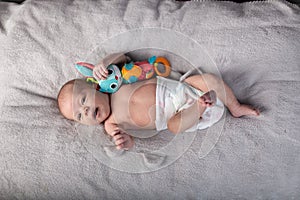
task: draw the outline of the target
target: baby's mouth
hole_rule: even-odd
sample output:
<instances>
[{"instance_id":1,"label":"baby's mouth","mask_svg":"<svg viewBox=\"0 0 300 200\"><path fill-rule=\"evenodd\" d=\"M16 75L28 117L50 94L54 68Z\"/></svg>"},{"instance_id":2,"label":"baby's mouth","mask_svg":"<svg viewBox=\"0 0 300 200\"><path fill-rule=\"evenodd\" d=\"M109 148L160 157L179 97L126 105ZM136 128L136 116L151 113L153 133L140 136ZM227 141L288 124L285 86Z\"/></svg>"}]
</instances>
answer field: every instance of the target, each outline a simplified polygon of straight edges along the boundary
<instances>
[{"instance_id":1,"label":"baby's mouth","mask_svg":"<svg viewBox=\"0 0 300 200\"><path fill-rule=\"evenodd\" d=\"M99 110L98 106L95 110L94 115L95 120L96 118Z\"/></svg>"}]
</instances>

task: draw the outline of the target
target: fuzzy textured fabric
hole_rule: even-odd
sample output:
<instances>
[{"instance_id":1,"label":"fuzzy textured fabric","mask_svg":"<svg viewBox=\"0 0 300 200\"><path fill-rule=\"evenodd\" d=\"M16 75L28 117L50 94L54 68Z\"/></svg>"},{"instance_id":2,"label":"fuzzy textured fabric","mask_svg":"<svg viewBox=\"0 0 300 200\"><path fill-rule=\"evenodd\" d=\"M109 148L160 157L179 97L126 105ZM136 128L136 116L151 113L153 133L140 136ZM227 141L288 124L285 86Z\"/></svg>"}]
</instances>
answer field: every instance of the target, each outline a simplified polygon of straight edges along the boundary
<instances>
[{"instance_id":1,"label":"fuzzy textured fabric","mask_svg":"<svg viewBox=\"0 0 300 200\"><path fill-rule=\"evenodd\" d=\"M42 0L28 0L24 4L0 3L0 90L0 199L270 199L297 199L300 195L300 38L300 8L285 1L271 1L243 3L204 1L177 2L168 0L123 1L67 0L62 1ZM202 71L217 73L233 90L239 100L259 107L262 112L260 117L233 118L227 110L221 122L206 130L174 136L168 130L157 133L147 131L134 133L138 136L135 148L128 152L116 151L108 137L104 135L103 127L86 127L65 119L61 116L57 107L56 98L60 88L68 80L80 77L73 65L79 61L95 63L108 52L126 51L132 58L141 60L151 55L166 56L176 70L184 72L193 67L200 67Z\"/></svg>"}]
</instances>

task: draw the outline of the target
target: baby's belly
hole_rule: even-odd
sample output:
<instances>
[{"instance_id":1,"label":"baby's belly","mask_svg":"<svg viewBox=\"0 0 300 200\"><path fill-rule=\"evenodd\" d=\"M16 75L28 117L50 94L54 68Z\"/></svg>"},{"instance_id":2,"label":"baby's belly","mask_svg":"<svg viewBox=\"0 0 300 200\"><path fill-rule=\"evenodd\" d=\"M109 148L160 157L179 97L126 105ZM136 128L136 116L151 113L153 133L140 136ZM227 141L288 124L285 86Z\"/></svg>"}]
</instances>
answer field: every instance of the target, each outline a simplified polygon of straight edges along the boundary
<instances>
[{"instance_id":1,"label":"baby's belly","mask_svg":"<svg viewBox=\"0 0 300 200\"><path fill-rule=\"evenodd\" d=\"M154 129L156 128L155 124L156 112L155 106L156 102L156 86L157 78L152 79L132 84L123 85L118 91L112 95L111 100L112 115L114 116L114 123L125 129Z\"/></svg>"},{"instance_id":2,"label":"baby's belly","mask_svg":"<svg viewBox=\"0 0 300 200\"><path fill-rule=\"evenodd\" d=\"M155 107L156 101L156 82L154 83L150 83L144 84L134 90L129 100L129 117L127 121L126 119L127 123L128 129L155 129L155 121L156 111Z\"/></svg>"}]
</instances>

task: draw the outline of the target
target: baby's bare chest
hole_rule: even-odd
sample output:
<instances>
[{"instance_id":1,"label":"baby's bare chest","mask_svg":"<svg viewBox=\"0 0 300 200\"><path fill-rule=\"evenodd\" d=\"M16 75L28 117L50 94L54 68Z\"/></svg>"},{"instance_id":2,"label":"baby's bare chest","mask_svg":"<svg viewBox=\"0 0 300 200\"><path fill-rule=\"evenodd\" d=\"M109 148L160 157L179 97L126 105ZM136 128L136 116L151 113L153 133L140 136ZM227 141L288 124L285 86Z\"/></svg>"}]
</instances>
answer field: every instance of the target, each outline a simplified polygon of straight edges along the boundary
<instances>
[{"instance_id":1,"label":"baby's bare chest","mask_svg":"<svg viewBox=\"0 0 300 200\"><path fill-rule=\"evenodd\" d=\"M155 128L155 115L156 93L156 79L149 80L128 85L124 85L120 88L118 92L112 95L111 104L112 113L117 124L122 125L126 128L131 129L138 129L142 128L144 129L148 128L151 129Z\"/></svg>"}]
</instances>

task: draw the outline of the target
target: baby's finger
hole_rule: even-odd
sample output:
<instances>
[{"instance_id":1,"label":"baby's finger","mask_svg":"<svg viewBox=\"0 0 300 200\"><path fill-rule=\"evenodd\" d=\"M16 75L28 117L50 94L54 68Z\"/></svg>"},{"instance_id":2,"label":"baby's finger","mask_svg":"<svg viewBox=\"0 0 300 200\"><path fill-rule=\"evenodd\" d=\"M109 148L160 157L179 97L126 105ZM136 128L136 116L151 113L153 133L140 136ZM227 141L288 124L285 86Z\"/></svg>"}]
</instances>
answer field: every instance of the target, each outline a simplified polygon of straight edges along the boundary
<instances>
[{"instance_id":1,"label":"baby's finger","mask_svg":"<svg viewBox=\"0 0 300 200\"><path fill-rule=\"evenodd\" d=\"M93 75L97 80L101 80L101 76L102 77L100 73L101 72L95 71L93 71Z\"/></svg>"},{"instance_id":2,"label":"baby's finger","mask_svg":"<svg viewBox=\"0 0 300 200\"><path fill-rule=\"evenodd\" d=\"M121 129L117 126L113 129L115 130L119 130Z\"/></svg>"},{"instance_id":3,"label":"baby's finger","mask_svg":"<svg viewBox=\"0 0 300 200\"><path fill-rule=\"evenodd\" d=\"M93 75L98 81L107 79L107 76L102 75L101 72L95 71L95 73L93 73Z\"/></svg>"},{"instance_id":4,"label":"baby's finger","mask_svg":"<svg viewBox=\"0 0 300 200\"><path fill-rule=\"evenodd\" d=\"M101 74L101 80L103 80L107 79L107 75L103 74Z\"/></svg>"},{"instance_id":5,"label":"baby's finger","mask_svg":"<svg viewBox=\"0 0 300 200\"><path fill-rule=\"evenodd\" d=\"M96 70L95 73L100 80L102 79L106 79L107 75L102 71L99 69L100 70Z\"/></svg>"},{"instance_id":6,"label":"baby's finger","mask_svg":"<svg viewBox=\"0 0 300 200\"><path fill-rule=\"evenodd\" d=\"M108 74L103 73L105 72L100 72L101 78L102 79L107 79L108 75Z\"/></svg>"},{"instance_id":7,"label":"baby's finger","mask_svg":"<svg viewBox=\"0 0 300 200\"><path fill-rule=\"evenodd\" d=\"M114 141L116 141L121 138L123 138L123 135L122 134L118 134L114 136L113 137Z\"/></svg>"},{"instance_id":8,"label":"baby's finger","mask_svg":"<svg viewBox=\"0 0 300 200\"><path fill-rule=\"evenodd\" d=\"M123 143L119 145L116 147L118 150L124 149L122 150L129 150L129 148L125 145L127 144Z\"/></svg>"},{"instance_id":9,"label":"baby's finger","mask_svg":"<svg viewBox=\"0 0 300 200\"><path fill-rule=\"evenodd\" d=\"M104 69L102 70L107 71L106 67L103 62L101 62L95 66L97 67L95 68L100 69Z\"/></svg>"},{"instance_id":10,"label":"baby's finger","mask_svg":"<svg viewBox=\"0 0 300 200\"><path fill-rule=\"evenodd\" d=\"M116 129L115 127L113 131L119 133L117 134L121 134L121 132L119 128L120 127L116 127Z\"/></svg>"},{"instance_id":11,"label":"baby's finger","mask_svg":"<svg viewBox=\"0 0 300 200\"><path fill-rule=\"evenodd\" d=\"M104 73L108 73L108 71L106 67L102 65L98 67L99 71L103 72Z\"/></svg>"},{"instance_id":12,"label":"baby's finger","mask_svg":"<svg viewBox=\"0 0 300 200\"><path fill-rule=\"evenodd\" d=\"M117 135L121 134L119 130L115 130L109 134L113 137L115 137Z\"/></svg>"},{"instance_id":13,"label":"baby's finger","mask_svg":"<svg viewBox=\"0 0 300 200\"><path fill-rule=\"evenodd\" d=\"M101 65L100 69L106 73L107 75L108 73L107 67L106 67L103 65Z\"/></svg>"},{"instance_id":14,"label":"baby's finger","mask_svg":"<svg viewBox=\"0 0 300 200\"><path fill-rule=\"evenodd\" d=\"M116 141L115 142L116 145L120 145L126 142L127 141L123 138L121 138Z\"/></svg>"},{"instance_id":15,"label":"baby's finger","mask_svg":"<svg viewBox=\"0 0 300 200\"><path fill-rule=\"evenodd\" d=\"M123 144L119 144L121 145L117 145L117 147L116 147L118 150L123 149L125 145Z\"/></svg>"},{"instance_id":16,"label":"baby's finger","mask_svg":"<svg viewBox=\"0 0 300 200\"><path fill-rule=\"evenodd\" d=\"M107 76L104 76L102 74L100 80L106 80L107 78Z\"/></svg>"}]
</instances>

